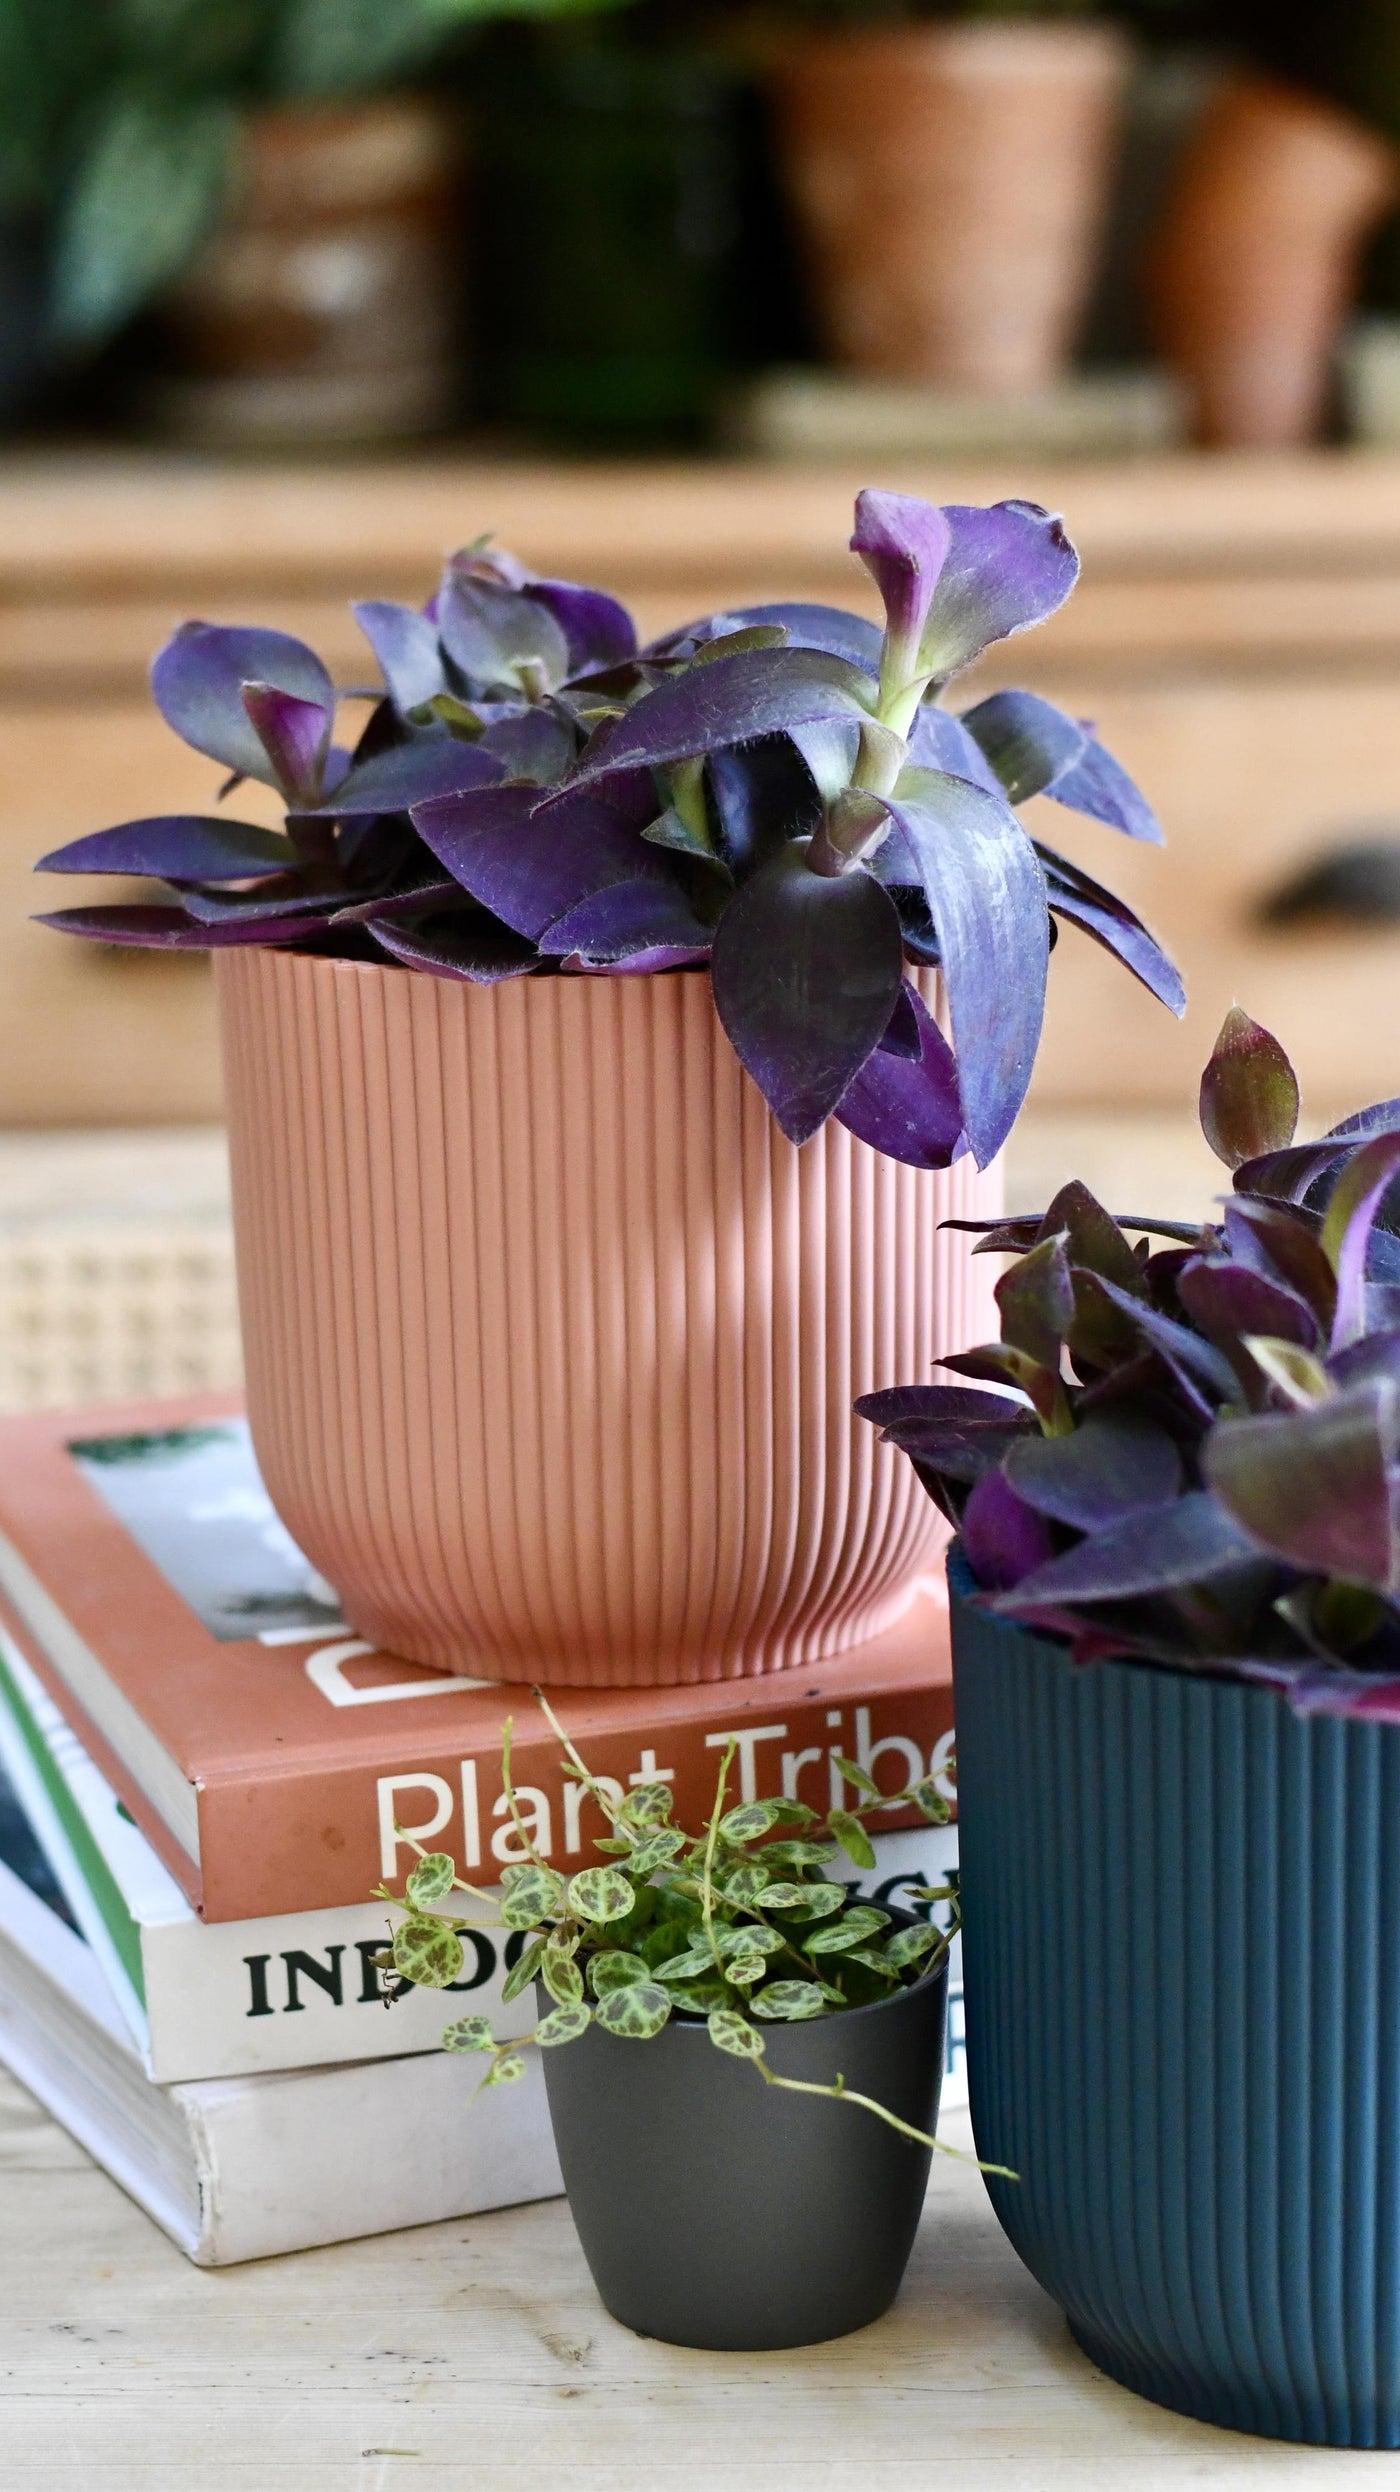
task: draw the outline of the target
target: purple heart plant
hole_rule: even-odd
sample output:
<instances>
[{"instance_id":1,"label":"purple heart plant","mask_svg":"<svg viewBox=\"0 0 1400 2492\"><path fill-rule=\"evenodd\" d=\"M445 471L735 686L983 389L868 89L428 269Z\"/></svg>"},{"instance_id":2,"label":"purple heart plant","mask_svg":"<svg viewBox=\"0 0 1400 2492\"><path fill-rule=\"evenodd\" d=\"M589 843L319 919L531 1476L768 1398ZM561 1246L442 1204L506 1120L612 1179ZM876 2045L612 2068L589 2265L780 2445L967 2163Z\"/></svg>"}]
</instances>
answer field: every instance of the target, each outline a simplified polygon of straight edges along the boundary
<instances>
[{"instance_id":1,"label":"purple heart plant","mask_svg":"<svg viewBox=\"0 0 1400 2492\"><path fill-rule=\"evenodd\" d=\"M1039 1042L1055 920L1078 924L1177 1013L1185 1002L1177 971L1129 908L1025 828L1014 808L1039 793L1141 841L1162 837L1151 810L1090 729L1031 692L1001 690L956 716L942 704L947 685L992 643L1048 618L1073 588L1079 561L1058 519L1029 502L947 507L873 490L859 496L853 545L880 587L885 627L824 605L778 604L712 616L639 651L628 613L603 592L543 578L480 543L453 557L425 610L378 601L354 609L384 676L384 694L340 696L313 652L281 632L186 623L157 656L151 674L156 703L175 731L230 772L224 795L253 778L277 790L288 810L280 833L215 815L164 817L103 830L46 856L45 870L158 877L168 898L58 912L44 921L104 941L187 948L280 943L485 983L524 974L709 972L719 1020L785 1133L801 1144L832 1115L875 1147L917 1167L942 1168L967 1149L984 1166L1002 1145L1023 1100ZM909 967L942 970L952 1045L925 1008ZM374 702L352 756L333 741L339 699Z\"/></svg>"},{"instance_id":2,"label":"purple heart plant","mask_svg":"<svg viewBox=\"0 0 1400 2492\"><path fill-rule=\"evenodd\" d=\"M1313 1143L1294 1143L1300 1093L1286 1054L1238 1008L1228 1016L1200 1089L1205 1137L1235 1175L1218 1220L1198 1225L1108 1214L1081 1183L1066 1184L1043 1215L987 1226L978 1250L1016 1256L997 1286L1002 1340L942 1361L948 1370L1001 1388L915 1384L865 1396L856 1407L911 1459L929 1494L958 1529L979 1605L1069 1640L1083 1661L1117 1655L1274 1682L1300 1707L1400 1719L1400 1099L1363 1109Z\"/></svg>"}]
</instances>

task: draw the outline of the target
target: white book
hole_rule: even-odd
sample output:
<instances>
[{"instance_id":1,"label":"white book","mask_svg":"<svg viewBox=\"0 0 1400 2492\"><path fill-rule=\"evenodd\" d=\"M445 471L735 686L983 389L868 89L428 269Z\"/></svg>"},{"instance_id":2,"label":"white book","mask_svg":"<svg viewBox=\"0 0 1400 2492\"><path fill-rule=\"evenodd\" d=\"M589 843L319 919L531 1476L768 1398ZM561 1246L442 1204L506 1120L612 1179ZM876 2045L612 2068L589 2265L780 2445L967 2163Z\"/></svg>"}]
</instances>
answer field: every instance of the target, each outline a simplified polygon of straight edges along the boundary
<instances>
[{"instance_id":1,"label":"white book","mask_svg":"<svg viewBox=\"0 0 1400 2492\"><path fill-rule=\"evenodd\" d=\"M409 1988L389 2006L372 1958L386 1943L386 1909L372 1903L238 1922L207 1924L200 1919L16 1647L0 1629L0 1762L35 1828L75 1920L96 1956L150 2076L167 2083L394 2057L436 2048L443 2026L466 2007L489 2014L498 2033L523 2033L534 2019L530 1997L502 2006L507 1932L487 1929L470 1939L463 1982L447 1992ZM898 1902L905 1883L939 1883L957 1860L955 1827L874 1835L877 1868L858 1877L861 1893ZM950 2108L965 2100L960 1967L955 1948L949 1999L949 2051L944 2098Z\"/></svg>"},{"instance_id":2,"label":"white book","mask_svg":"<svg viewBox=\"0 0 1400 2492\"><path fill-rule=\"evenodd\" d=\"M160 2086L150 2080L92 1948L67 1918L36 1854L14 1840L18 1816L0 1790L0 1890L0 2061L199 2266L218 2266L556 2195L562 2188L538 2060L532 2054L524 2079L471 2100L472 2071L463 2060L438 2052L344 2066Z\"/></svg>"}]
</instances>

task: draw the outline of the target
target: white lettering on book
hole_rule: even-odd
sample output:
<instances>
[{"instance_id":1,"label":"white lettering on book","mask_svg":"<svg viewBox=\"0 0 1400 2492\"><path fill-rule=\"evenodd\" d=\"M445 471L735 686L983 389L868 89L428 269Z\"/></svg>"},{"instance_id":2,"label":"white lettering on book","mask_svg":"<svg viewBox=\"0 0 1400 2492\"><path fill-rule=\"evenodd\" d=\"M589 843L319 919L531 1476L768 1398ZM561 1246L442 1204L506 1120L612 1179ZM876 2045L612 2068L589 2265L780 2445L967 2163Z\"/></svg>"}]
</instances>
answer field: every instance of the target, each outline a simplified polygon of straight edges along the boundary
<instances>
[{"instance_id":1,"label":"white lettering on book","mask_svg":"<svg viewBox=\"0 0 1400 2492\"><path fill-rule=\"evenodd\" d=\"M732 1739L738 1750L740 1770L740 1798L742 1802L752 1802L759 1797L756 1752L760 1743L784 1738L788 1735L786 1724L773 1726L753 1727L707 1735L704 1744L709 1749L725 1749Z\"/></svg>"},{"instance_id":2,"label":"white lettering on book","mask_svg":"<svg viewBox=\"0 0 1400 2492\"><path fill-rule=\"evenodd\" d=\"M376 1782L382 1877L387 1881L396 1877L399 1849L412 1847L403 1843L395 1828L403 1822L397 1804L399 1792L432 1792L435 1809L430 1817L418 1823L404 1825L404 1833L423 1844L446 1827L453 1811L453 1796L450 1783L431 1772L410 1775L381 1778Z\"/></svg>"}]
</instances>

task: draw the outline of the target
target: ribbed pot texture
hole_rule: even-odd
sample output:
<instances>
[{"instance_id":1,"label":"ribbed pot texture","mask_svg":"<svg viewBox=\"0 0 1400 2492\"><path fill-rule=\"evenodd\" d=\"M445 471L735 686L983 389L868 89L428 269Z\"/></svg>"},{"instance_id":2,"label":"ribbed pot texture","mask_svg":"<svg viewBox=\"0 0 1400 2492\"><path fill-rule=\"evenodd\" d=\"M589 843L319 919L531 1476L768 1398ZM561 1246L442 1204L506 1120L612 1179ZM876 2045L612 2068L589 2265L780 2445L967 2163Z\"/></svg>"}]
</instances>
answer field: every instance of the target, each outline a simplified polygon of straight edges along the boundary
<instances>
[{"instance_id":1,"label":"ribbed pot texture","mask_svg":"<svg viewBox=\"0 0 1400 2492\"><path fill-rule=\"evenodd\" d=\"M1021 2176L987 2183L1003 2226L1026 2265L1064 2310L1080 2344L1111 2377L1164 2405L1217 2424L1296 2441L1360 2447L1400 2447L1400 1729L1296 1715L1271 1691L1114 1661L1076 1670L1063 1647L968 1609L957 1595L969 1580L956 1551L952 1563L967 2056L977 2151Z\"/></svg>"},{"instance_id":2,"label":"ribbed pot texture","mask_svg":"<svg viewBox=\"0 0 1400 2492\"><path fill-rule=\"evenodd\" d=\"M250 1423L268 1492L298 1544L337 1588L356 1632L391 1652L470 1675L593 1685L677 1684L758 1674L836 1654L893 1627L938 1559L943 1529L913 1475L850 1410L856 1394L928 1370L939 1352L986 1337L991 1273L940 1220L995 1212L1000 1183L965 1166L934 1176L884 1160L832 1122L799 1152L785 1141L721 1034L704 974L526 979L480 988L408 971L248 947L217 956Z\"/></svg>"}]
</instances>

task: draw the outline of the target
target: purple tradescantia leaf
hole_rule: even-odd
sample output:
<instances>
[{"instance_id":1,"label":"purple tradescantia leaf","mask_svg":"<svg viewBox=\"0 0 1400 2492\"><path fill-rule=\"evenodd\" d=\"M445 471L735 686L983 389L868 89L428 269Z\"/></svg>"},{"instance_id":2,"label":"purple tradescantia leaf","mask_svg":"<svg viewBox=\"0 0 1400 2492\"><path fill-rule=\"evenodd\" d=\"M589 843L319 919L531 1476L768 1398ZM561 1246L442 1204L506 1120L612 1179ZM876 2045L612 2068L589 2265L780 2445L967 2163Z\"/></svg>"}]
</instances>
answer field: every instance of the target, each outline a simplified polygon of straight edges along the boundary
<instances>
[{"instance_id":1,"label":"purple tradescantia leaf","mask_svg":"<svg viewBox=\"0 0 1400 2492\"><path fill-rule=\"evenodd\" d=\"M1300 1102L1299 1089L1290 1061L1276 1039L1235 1005L1227 1015L1200 1084L1200 1116L1204 1136L1217 1157L1235 1172L1265 1156L1287 1151L1296 1128Z\"/></svg>"},{"instance_id":2,"label":"purple tradescantia leaf","mask_svg":"<svg viewBox=\"0 0 1400 2492\"><path fill-rule=\"evenodd\" d=\"M916 1385L881 1389L858 1397L853 1407L858 1416L879 1428L884 1438L902 1449L929 1441L941 1426L1005 1426L1023 1423L1027 1415L1022 1404L1005 1394L938 1385Z\"/></svg>"},{"instance_id":3,"label":"purple tradescantia leaf","mask_svg":"<svg viewBox=\"0 0 1400 2492\"><path fill-rule=\"evenodd\" d=\"M330 675L315 654L296 638L271 630L211 625L196 621L181 625L153 660L150 678L153 695L166 722L191 746L238 774L275 784L274 768L242 702L242 687L249 682L266 684L321 709L330 717L336 700Z\"/></svg>"},{"instance_id":4,"label":"purple tradescantia leaf","mask_svg":"<svg viewBox=\"0 0 1400 2492\"><path fill-rule=\"evenodd\" d=\"M486 916L461 910L457 914L431 913L406 921L392 915L370 920L368 929L377 944L394 959L411 968L472 983L491 984L527 973L537 964L533 944Z\"/></svg>"},{"instance_id":5,"label":"purple tradescantia leaf","mask_svg":"<svg viewBox=\"0 0 1400 2492\"><path fill-rule=\"evenodd\" d=\"M1379 1133L1400 1130L1400 1099L1393 1098L1359 1110L1327 1130L1326 1140L1362 1140Z\"/></svg>"},{"instance_id":6,"label":"purple tradescantia leaf","mask_svg":"<svg viewBox=\"0 0 1400 2492\"><path fill-rule=\"evenodd\" d=\"M905 984L901 997L917 1032L917 1060L889 1046L889 1030L849 1084L836 1110L837 1120L867 1145L910 1166L931 1169L948 1167L964 1147L962 1105L955 1059L946 1039L915 990Z\"/></svg>"},{"instance_id":7,"label":"purple tradescantia leaf","mask_svg":"<svg viewBox=\"0 0 1400 2492\"><path fill-rule=\"evenodd\" d=\"M556 803L579 789L639 768L660 767L817 720L868 716L869 686L861 673L846 662L818 651L781 648L740 652L692 667L654 688L585 751Z\"/></svg>"},{"instance_id":8,"label":"purple tradescantia leaf","mask_svg":"<svg viewBox=\"0 0 1400 2492\"><path fill-rule=\"evenodd\" d=\"M1243 1163L1235 1170L1233 1182L1237 1194L1300 1205L1312 1186L1332 1173L1346 1157L1346 1145L1325 1138L1315 1142L1267 1152Z\"/></svg>"},{"instance_id":9,"label":"purple tradescantia leaf","mask_svg":"<svg viewBox=\"0 0 1400 2492\"><path fill-rule=\"evenodd\" d=\"M1299 1410L1222 1421L1210 1432L1201 1452L1206 1479L1222 1507L1261 1545L1297 1567L1379 1587L1395 1581L1395 1537L1390 1470L1397 1452L1397 1390L1384 1380Z\"/></svg>"},{"instance_id":10,"label":"purple tradescantia leaf","mask_svg":"<svg viewBox=\"0 0 1400 2492\"><path fill-rule=\"evenodd\" d=\"M1320 1243L1337 1276L1337 1295L1330 1347L1336 1353L1362 1337L1367 1329L1366 1284L1369 1251L1379 1208L1400 1165L1400 1133L1378 1135L1361 1145L1339 1177L1324 1219Z\"/></svg>"},{"instance_id":11,"label":"purple tradescantia leaf","mask_svg":"<svg viewBox=\"0 0 1400 2492\"><path fill-rule=\"evenodd\" d=\"M1010 500L989 507L945 506L952 539L922 638L919 659L921 670L942 681L966 666L989 644L1042 622L1064 602L1078 577L1079 561L1058 517L1029 502Z\"/></svg>"},{"instance_id":12,"label":"purple tradescantia leaf","mask_svg":"<svg viewBox=\"0 0 1400 2492\"><path fill-rule=\"evenodd\" d=\"M206 949L263 941L282 943L322 930L327 921L324 910L308 910L299 919L252 914L218 926L194 922L184 910L160 905L122 904L97 904L87 907L38 915L34 921L85 938L115 945L175 949Z\"/></svg>"},{"instance_id":13,"label":"purple tradescantia leaf","mask_svg":"<svg viewBox=\"0 0 1400 2492\"><path fill-rule=\"evenodd\" d=\"M639 879L674 880L660 850L650 849L604 800L590 794L575 797L568 806L546 813L539 809L538 790L525 785L482 789L428 801L413 808L413 820L427 846L471 895L517 932L536 942L567 909L607 884Z\"/></svg>"},{"instance_id":14,"label":"purple tradescantia leaf","mask_svg":"<svg viewBox=\"0 0 1400 2492\"><path fill-rule=\"evenodd\" d=\"M314 810L319 819L340 819L405 811L427 800L497 784L504 775L504 763L480 743L468 743L450 734L424 733L354 764L332 799Z\"/></svg>"},{"instance_id":15,"label":"purple tradescantia leaf","mask_svg":"<svg viewBox=\"0 0 1400 2492\"><path fill-rule=\"evenodd\" d=\"M996 693L964 714L959 722L982 750L1011 802L1018 805L1049 788L1052 782L1079 760L1085 748L1085 732L1057 706L1030 692L1010 689Z\"/></svg>"},{"instance_id":16,"label":"purple tradescantia leaf","mask_svg":"<svg viewBox=\"0 0 1400 2492\"><path fill-rule=\"evenodd\" d=\"M1094 1534L1126 1517L1165 1506L1176 1498L1183 1482L1181 1460L1175 1444L1165 1430L1139 1414L1106 1412L1085 1421L1067 1436L1027 1437L1008 1453L1005 1474L1022 1499L1055 1521Z\"/></svg>"},{"instance_id":17,"label":"purple tradescantia leaf","mask_svg":"<svg viewBox=\"0 0 1400 2492\"><path fill-rule=\"evenodd\" d=\"M1084 1276L1094 1290L1102 1292L1164 1359L1179 1377L1197 1380L1225 1402L1237 1395L1237 1380L1228 1360L1211 1344L1100 1274Z\"/></svg>"},{"instance_id":18,"label":"purple tradescantia leaf","mask_svg":"<svg viewBox=\"0 0 1400 2492\"><path fill-rule=\"evenodd\" d=\"M980 1167L988 1164L1004 1141L1026 1095L1043 1021L1049 946L1045 887L1035 850L1008 805L952 775L911 768L904 772L887 807L918 868L937 935L959 1070L967 1139Z\"/></svg>"},{"instance_id":19,"label":"purple tradescantia leaf","mask_svg":"<svg viewBox=\"0 0 1400 2492\"><path fill-rule=\"evenodd\" d=\"M1245 1261L1281 1282L1305 1300L1314 1313L1320 1329L1330 1329L1335 1306L1335 1277L1318 1235L1298 1219L1265 1202L1246 1199L1227 1203L1224 1214L1224 1235L1232 1257L1238 1262Z\"/></svg>"},{"instance_id":20,"label":"purple tradescantia leaf","mask_svg":"<svg viewBox=\"0 0 1400 2492\"><path fill-rule=\"evenodd\" d=\"M652 645L647 654L665 655L675 648L709 637L711 621L728 631L773 625L786 630L790 647L824 651L845 659L872 677L878 676L883 639L879 627L865 618L822 604L797 601L761 604L686 626Z\"/></svg>"},{"instance_id":21,"label":"purple tradescantia leaf","mask_svg":"<svg viewBox=\"0 0 1400 2492\"><path fill-rule=\"evenodd\" d=\"M895 1001L888 1026L879 1043L881 1050L916 1064L921 1062L924 1054L924 1025L930 1018L918 992L905 980Z\"/></svg>"},{"instance_id":22,"label":"purple tradescantia leaf","mask_svg":"<svg viewBox=\"0 0 1400 2492\"><path fill-rule=\"evenodd\" d=\"M340 875L305 872L270 879L262 885L232 892L194 886L180 894L188 917L203 925L229 925L259 923L273 927L281 921L328 920L344 905L347 895Z\"/></svg>"},{"instance_id":23,"label":"purple tradescantia leaf","mask_svg":"<svg viewBox=\"0 0 1400 2492\"><path fill-rule=\"evenodd\" d=\"M271 762L278 787L295 808L314 807L320 799L333 722L334 710L262 682L248 681L240 688L243 707Z\"/></svg>"},{"instance_id":24,"label":"purple tradescantia leaf","mask_svg":"<svg viewBox=\"0 0 1400 2492\"><path fill-rule=\"evenodd\" d=\"M610 976L648 975L701 966L709 961L709 947L700 945L662 945L650 946L615 961L600 961L577 954L569 956L560 963L563 969Z\"/></svg>"},{"instance_id":25,"label":"purple tradescantia leaf","mask_svg":"<svg viewBox=\"0 0 1400 2492\"><path fill-rule=\"evenodd\" d=\"M1400 1386L1400 1328L1372 1332L1366 1337L1329 1356L1327 1362L1329 1372L1338 1386L1344 1389L1385 1378Z\"/></svg>"},{"instance_id":26,"label":"purple tradescantia leaf","mask_svg":"<svg viewBox=\"0 0 1400 2492\"><path fill-rule=\"evenodd\" d=\"M962 777L999 799L1004 795L1002 784L985 753L967 729L962 719L928 701L922 703L915 717L908 741L908 760L912 764Z\"/></svg>"},{"instance_id":27,"label":"purple tradescantia leaf","mask_svg":"<svg viewBox=\"0 0 1400 2492\"><path fill-rule=\"evenodd\" d=\"M461 886L447 876L425 876L401 890L377 895L337 910L333 922L338 926L370 923L433 914L461 907L463 896Z\"/></svg>"},{"instance_id":28,"label":"purple tradescantia leaf","mask_svg":"<svg viewBox=\"0 0 1400 2492\"><path fill-rule=\"evenodd\" d=\"M914 497L868 488L857 496L851 550L859 556L879 588L886 615L885 675L892 690L903 686L917 675L919 646L938 580L951 546L951 530L945 514L934 505Z\"/></svg>"},{"instance_id":29,"label":"purple tradescantia leaf","mask_svg":"<svg viewBox=\"0 0 1400 2492\"><path fill-rule=\"evenodd\" d=\"M962 1549L980 1586L989 1592L1007 1593L1054 1558L1054 1536L1042 1515L1021 1498L1002 1471L991 1470L975 1483L964 1509L961 1528Z\"/></svg>"},{"instance_id":30,"label":"purple tradescantia leaf","mask_svg":"<svg viewBox=\"0 0 1400 2492\"><path fill-rule=\"evenodd\" d=\"M690 957L703 956L713 938L713 927L698 916L678 883L652 874L610 883L578 900L537 938L541 954L561 956L576 954L588 962L610 963L660 949L684 952Z\"/></svg>"},{"instance_id":31,"label":"purple tradescantia leaf","mask_svg":"<svg viewBox=\"0 0 1400 2492\"><path fill-rule=\"evenodd\" d=\"M351 611L377 657L391 699L401 715L424 708L448 687L435 624L417 610L394 601L374 600L356 603Z\"/></svg>"},{"instance_id":32,"label":"purple tradescantia leaf","mask_svg":"<svg viewBox=\"0 0 1400 2492\"><path fill-rule=\"evenodd\" d=\"M1176 967L1131 908L1072 863L1038 841L1034 842L1045 876L1048 905L1053 913L1073 923L1121 960L1149 991L1179 1017L1185 1011L1186 991Z\"/></svg>"},{"instance_id":33,"label":"purple tradescantia leaf","mask_svg":"<svg viewBox=\"0 0 1400 2492\"><path fill-rule=\"evenodd\" d=\"M556 690L570 674L566 632L550 611L527 594L450 564L438 603L438 627L443 648L469 681L487 688L525 690L527 674L536 672L545 690Z\"/></svg>"},{"instance_id":34,"label":"purple tradescantia leaf","mask_svg":"<svg viewBox=\"0 0 1400 2492\"><path fill-rule=\"evenodd\" d=\"M533 704L493 723L484 731L477 749L495 758L506 778L545 787L557 781L573 761L577 747L574 731L565 717L549 704Z\"/></svg>"},{"instance_id":35,"label":"purple tradescantia leaf","mask_svg":"<svg viewBox=\"0 0 1400 2492\"><path fill-rule=\"evenodd\" d=\"M550 613L564 635L569 676L622 663L637 654L637 639L631 614L617 599L598 589L556 579L530 579L524 593Z\"/></svg>"},{"instance_id":36,"label":"purple tradescantia leaf","mask_svg":"<svg viewBox=\"0 0 1400 2492\"><path fill-rule=\"evenodd\" d=\"M1182 1306L1202 1333L1224 1348L1250 1334L1283 1339L1312 1351L1319 1342L1319 1326L1312 1308L1294 1291L1230 1258L1201 1256L1188 1262L1177 1276L1176 1289Z\"/></svg>"},{"instance_id":37,"label":"purple tradescantia leaf","mask_svg":"<svg viewBox=\"0 0 1400 2492\"><path fill-rule=\"evenodd\" d=\"M295 866L298 853L285 835L220 817L171 816L146 818L87 835L41 857L35 870L65 873L129 874L175 881L213 882L246 879Z\"/></svg>"},{"instance_id":38,"label":"purple tradescantia leaf","mask_svg":"<svg viewBox=\"0 0 1400 2492\"><path fill-rule=\"evenodd\" d=\"M1014 1616L1035 1604L1124 1599L1199 1583L1258 1558L1258 1546L1207 1492L1194 1490L1168 1504L1127 1516L1040 1567L994 1605Z\"/></svg>"},{"instance_id":39,"label":"purple tradescantia leaf","mask_svg":"<svg viewBox=\"0 0 1400 2492\"><path fill-rule=\"evenodd\" d=\"M1087 723L1079 722L1085 738L1082 754L1045 787L1044 794L1056 803L1107 824L1135 840L1156 845L1164 844L1164 832L1155 814L1124 768L1098 741Z\"/></svg>"},{"instance_id":40,"label":"purple tradescantia leaf","mask_svg":"<svg viewBox=\"0 0 1400 2492\"><path fill-rule=\"evenodd\" d=\"M800 1145L831 1115L887 1028L902 978L902 946L898 919L887 893L861 868L833 878L812 872L801 846L791 842L740 889L721 917L714 939L712 977L716 1011L735 1051L765 1097L787 1138Z\"/></svg>"},{"instance_id":41,"label":"purple tradescantia leaf","mask_svg":"<svg viewBox=\"0 0 1400 2492\"><path fill-rule=\"evenodd\" d=\"M1063 1236L1047 1237L1010 1267L994 1285L1003 1342L1020 1350L1055 1375L1060 1371L1061 1351L1074 1320L1075 1302L1073 1282Z\"/></svg>"}]
</instances>

